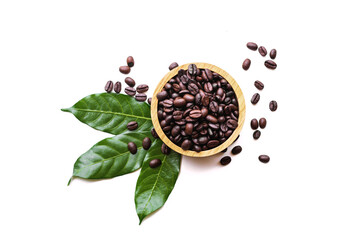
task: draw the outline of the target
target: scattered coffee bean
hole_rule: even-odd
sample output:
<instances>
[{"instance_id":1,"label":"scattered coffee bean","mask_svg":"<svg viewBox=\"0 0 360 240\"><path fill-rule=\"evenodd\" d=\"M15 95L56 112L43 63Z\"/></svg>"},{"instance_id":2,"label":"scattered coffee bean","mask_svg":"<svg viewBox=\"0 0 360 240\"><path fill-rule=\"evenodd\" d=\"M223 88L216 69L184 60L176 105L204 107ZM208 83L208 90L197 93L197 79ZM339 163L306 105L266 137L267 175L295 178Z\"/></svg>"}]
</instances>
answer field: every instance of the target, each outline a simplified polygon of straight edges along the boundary
<instances>
[{"instance_id":1,"label":"scattered coffee bean","mask_svg":"<svg viewBox=\"0 0 360 240\"><path fill-rule=\"evenodd\" d=\"M159 138L159 137L154 128L152 128L151 132L152 136L156 139Z\"/></svg>"},{"instance_id":2,"label":"scattered coffee bean","mask_svg":"<svg viewBox=\"0 0 360 240\"><path fill-rule=\"evenodd\" d=\"M254 82L254 86L259 90L263 90L264 89L264 85L261 81L257 80Z\"/></svg>"},{"instance_id":3,"label":"scattered coffee bean","mask_svg":"<svg viewBox=\"0 0 360 240\"><path fill-rule=\"evenodd\" d=\"M256 104L259 102L260 98L260 94L256 93L252 96L251 103L255 105Z\"/></svg>"},{"instance_id":4,"label":"scattered coffee bean","mask_svg":"<svg viewBox=\"0 0 360 240\"><path fill-rule=\"evenodd\" d=\"M274 61L270 60L266 60L264 64L268 69L272 69L273 70L277 68L277 65Z\"/></svg>"},{"instance_id":5,"label":"scattered coffee bean","mask_svg":"<svg viewBox=\"0 0 360 240\"><path fill-rule=\"evenodd\" d=\"M136 91L139 93L143 93L147 92L149 88L148 85L144 84L141 84L137 86Z\"/></svg>"},{"instance_id":6,"label":"scattered coffee bean","mask_svg":"<svg viewBox=\"0 0 360 240\"><path fill-rule=\"evenodd\" d=\"M116 93L120 93L121 91L121 82L117 81L114 86L114 90Z\"/></svg>"},{"instance_id":7,"label":"scattered coffee bean","mask_svg":"<svg viewBox=\"0 0 360 240\"><path fill-rule=\"evenodd\" d=\"M151 105L152 100L151 96L150 99L149 97L147 101L149 105Z\"/></svg>"},{"instance_id":8,"label":"scattered coffee bean","mask_svg":"<svg viewBox=\"0 0 360 240\"><path fill-rule=\"evenodd\" d=\"M105 91L109 93L112 92L113 88L113 82L112 81L108 81L105 86Z\"/></svg>"},{"instance_id":9,"label":"scattered coffee bean","mask_svg":"<svg viewBox=\"0 0 360 240\"><path fill-rule=\"evenodd\" d=\"M166 155L170 154L171 150L164 142L161 147L161 149L162 153Z\"/></svg>"},{"instance_id":10,"label":"scattered coffee bean","mask_svg":"<svg viewBox=\"0 0 360 240\"><path fill-rule=\"evenodd\" d=\"M256 130L255 132L254 130L253 137L255 140L256 140L260 138L261 134L262 133L258 130Z\"/></svg>"},{"instance_id":11,"label":"scattered coffee bean","mask_svg":"<svg viewBox=\"0 0 360 240\"><path fill-rule=\"evenodd\" d=\"M129 149L130 153L135 154L137 153L137 147L135 143L133 142L129 142L128 145L128 151Z\"/></svg>"},{"instance_id":12,"label":"scattered coffee bean","mask_svg":"<svg viewBox=\"0 0 360 240\"><path fill-rule=\"evenodd\" d=\"M178 67L178 63L174 62L170 64L169 69L170 71L177 67Z\"/></svg>"},{"instance_id":13,"label":"scattered coffee bean","mask_svg":"<svg viewBox=\"0 0 360 240\"><path fill-rule=\"evenodd\" d=\"M259 121L259 125L261 129L264 129L266 126L267 122L265 118L260 118Z\"/></svg>"},{"instance_id":14,"label":"scattered coffee bean","mask_svg":"<svg viewBox=\"0 0 360 240\"><path fill-rule=\"evenodd\" d=\"M149 162L149 166L152 168L155 168L161 165L162 163L160 159L154 159Z\"/></svg>"},{"instance_id":15,"label":"scattered coffee bean","mask_svg":"<svg viewBox=\"0 0 360 240\"><path fill-rule=\"evenodd\" d=\"M270 157L267 155L260 155L258 159L259 159L260 162L264 163L268 163L270 161Z\"/></svg>"},{"instance_id":16,"label":"scattered coffee bean","mask_svg":"<svg viewBox=\"0 0 360 240\"><path fill-rule=\"evenodd\" d=\"M254 118L255 119L252 119L250 124L252 129L255 130L257 129L259 125L258 120Z\"/></svg>"},{"instance_id":17,"label":"scattered coffee bean","mask_svg":"<svg viewBox=\"0 0 360 240\"><path fill-rule=\"evenodd\" d=\"M226 156L222 158L221 157L220 164L223 165L228 165L231 161L231 157L230 156Z\"/></svg>"},{"instance_id":18,"label":"scattered coffee bean","mask_svg":"<svg viewBox=\"0 0 360 240\"><path fill-rule=\"evenodd\" d=\"M134 58L131 56L130 55L127 59L127 64L130 68L134 66Z\"/></svg>"},{"instance_id":19,"label":"scattered coffee bean","mask_svg":"<svg viewBox=\"0 0 360 240\"><path fill-rule=\"evenodd\" d=\"M131 70L129 66L121 66L120 68L119 66L119 71L124 74L129 74Z\"/></svg>"},{"instance_id":20,"label":"scattered coffee bean","mask_svg":"<svg viewBox=\"0 0 360 240\"><path fill-rule=\"evenodd\" d=\"M130 96L134 96L136 94L136 90L134 88L130 87L126 87L125 89L125 93Z\"/></svg>"},{"instance_id":21,"label":"scattered coffee bean","mask_svg":"<svg viewBox=\"0 0 360 240\"><path fill-rule=\"evenodd\" d=\"M136 129L137 129L138 125L139 124L135 121L132 121L128 123L127 126L128 130L132 131Z\"/></svg>"},{"instance_id":22,"label":"scattered coffee bean","mask_svg":"<svg viewBox=\"0 0 360 240\"><path fill-rule=\"evenodd\" d=\"M143 93L139 93L135 95L135 99L140 102L142 102L146 101L147 97L147 95Z\"/></svg>"},{"instance_id":23,"label":"scattered coffee bean","mask_svg":"<svg viewBox=\"0 0 360 240\"><path fill-rule=\"evenodd\" d=\"M258 49L258 45L256 43L252 42L248 42L247 45L247 47L251 50L256 51Z\"/></svg>"},{"instance_id":24,"label":"scattered coffee bean","mask_svg":"<svg viewBox=\"0 0 360 240\"><path fill-rule=\"evenodd\" d=\"M277 54L277 50L276 49L272 49L270 52L270 54L269 54L271 59L275 59Z\"/></svg>"},{"instance_id":25,"label":"scattered coffee bean","mask_svg":"<svg viewBox=\"0 0 360 240\"><path fill-rule=\"evenodd\" d=\"M239 145L235 146L231 151L231 153L235 155L240 153L242 151L242 147Z\"/></svg>"},{"instance_id":26,"label":"scattered coffee bean","mask_svg":"<svg viewBox=\"0 0 360 240\"><path fill-rule=\"evenodd\" d=\"M249 69L251 64L251 60L247 58L248 59L245 59L242 65L242 67L245 71Z\"/></svg>"},{"instance_id":27,"label":"scattered coffee bean","mask_svg":"<svg viewBox=\"0 0 360 240\"><path fill-rule=\"evenodd\" d=\"M274 112L275 111L277 110L278 106L277 102L274 100L270 102L269 105L269 109Z\"/></svg>"},{"instance_id":28,"label":"scattered coffee bean","mask_svg":"<svg viewBox=\"0 0 360 240\"><path fill-rule=\"evenodd\" d=\"M148 150L150 148L151 144L151 139L149 137L145 137L143 140L142 144L143 148L143 149Z\"/></svg>"},{"instance_id":29,"label":"scattered coffee bean","mask_svg":"<svg viewBox=\"0 0 360 240\"><path fill-rule=\"evenodd\" d=\"M259 52L262 57L263 55L263 57L267 55L267 51L265 47L261 46L259 48Z\"/></svg>"},{"instance_id":30,"label":"scattered coffee bean","mask_svg":"<svg viewBox=\"0 0 360 240\"><path fill-rule=\"evenodd\" d=\"M126 77L125 79L125 83L130 87L134 87L136 83L135 84L135 80L130 77Z\"/></svg>"}]
</instances>

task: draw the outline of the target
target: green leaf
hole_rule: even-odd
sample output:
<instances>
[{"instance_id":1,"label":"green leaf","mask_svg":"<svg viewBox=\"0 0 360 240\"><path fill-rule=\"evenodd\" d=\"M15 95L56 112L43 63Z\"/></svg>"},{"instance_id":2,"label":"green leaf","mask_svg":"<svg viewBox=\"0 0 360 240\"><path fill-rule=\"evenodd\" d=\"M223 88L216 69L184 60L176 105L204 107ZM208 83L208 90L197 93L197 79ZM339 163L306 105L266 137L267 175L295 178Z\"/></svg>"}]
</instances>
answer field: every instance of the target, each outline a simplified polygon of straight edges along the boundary
<instances>
[{"instance_id":1,"label":"green leaf","mask_svg":"<svg viewBox=\"0 0 360 240\"><path fill-rule=\"evenodd\" d=\"M150 137L153 141L154 139L151 135L150 131L144 132L140 132L129 132L102 140L95 145L85 153L78 158L74 165L73 176L89 179L97 179L110 178L130 173L140 168L147 152L142 146L142 142L145 137ZM131 154L128 149L127 144L132 141L137 145L138 149L136 154Z\"/></svg>"},{"instance_id":2,"label":"green leaf","mask_svg":"<svg viewBox=\"0 0 360 240\"><path fill-rule=\"evenodd\" d=\"M102 93L98 94L93 94L86 97L77 102L73 107L63 109L61 111L70 112L80 121L98 130L116 135L121 133L127 130L127 123L131 121L137 121L138 125L137 131L150 131L152 127L150 108L149 104L137 101L132 97L123 94L107 93Z\"/></svg>"},{"instance_id":3,"label":"green leaf","mask_svg":"<svg viewBox=\"0 0 360 240\"><path fill-rule=\"evenodd\" d=\"M162 154L161 149L162 142L160 139L156 139L152 146L149 150L145 157L139 177L138 177L135 194L135 198L136 210L141 224L142 220L148 215L163 206L175 185L180 169L181 155L173 151L168 155ZM152 160L158 158L163 162L158 168L150 168L148 163Z\"/></svg>"}]
</instances>

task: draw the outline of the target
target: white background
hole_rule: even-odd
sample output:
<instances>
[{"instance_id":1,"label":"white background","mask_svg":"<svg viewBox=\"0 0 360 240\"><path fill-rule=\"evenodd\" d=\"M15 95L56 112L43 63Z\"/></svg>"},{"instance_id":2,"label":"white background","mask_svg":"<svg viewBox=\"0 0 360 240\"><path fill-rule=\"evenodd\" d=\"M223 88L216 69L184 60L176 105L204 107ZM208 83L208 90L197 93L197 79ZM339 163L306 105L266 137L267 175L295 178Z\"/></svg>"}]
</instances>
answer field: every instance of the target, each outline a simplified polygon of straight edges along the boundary
<instances>
[{"instance_id":1,"label":"white background","mask_svg":"<svg viewBox=\"0 0 360 240\"><path fill-rule=\"evenodd\" d=\"M248 239L360 239L360 215L359 98L359 17L357 1L274 1L207 1L0 1L1 156L0 239ZM244 151L233 159L230 165L223 167L218 164L221 155L207 159L193 159L184 157L177 183L165 206L139 225L134 203L134 190L139 171L109 180L97 181L74 180L70 186L66 187L75 160L97 142L111 135L94 130L81 123L70 114L61 112L60 108L69 107L90 93L102 92L107 80L123 81L124 76L117 71L129 55L134 56L136 63L130 75L139 83L149 83L151 94L158 82L167 72L170 63L208 62L223 68L237 80L243 90L247 105L246 121L238 141ZM272 72L263 66L264 58L244 47L248 41L253 41L270 49L276 47L278 68ZM264 117L268 118L268 125L257 142L253 140L249 122L254 117ZM256 90L252 83L260 79L265 85L259 104L253 107L249 100ZM241 64L246 57L253 61L249 72L242 71ZM268 110L268 101L278 100L278 111L273 113ZM259 163L257 156L264 153L272 157L268 164Z\"/></svg>"}]
</instances>

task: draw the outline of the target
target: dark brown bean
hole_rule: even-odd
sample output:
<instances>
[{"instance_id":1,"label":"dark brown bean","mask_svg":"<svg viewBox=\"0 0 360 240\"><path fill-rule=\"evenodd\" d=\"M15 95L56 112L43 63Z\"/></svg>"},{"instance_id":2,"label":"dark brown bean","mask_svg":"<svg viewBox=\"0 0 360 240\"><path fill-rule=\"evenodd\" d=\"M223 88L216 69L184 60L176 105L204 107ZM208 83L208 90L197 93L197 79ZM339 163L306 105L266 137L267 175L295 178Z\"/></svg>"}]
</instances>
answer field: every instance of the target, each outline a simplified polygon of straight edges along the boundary
<instances>
[{"instance_id":1,"label":"dark brown bean","mask_svg":"<svg viewBox=\"0 0 360 240\"><path fill-rule=\"evenodd\" d=\"M252 96L251 103L255 105L256 104L259 102L260 98L260 94L256 93Z\"/></svg>"},{"instance_id":2,"label":"dark brown bean","mask_svg":"<svg viewBox=\"0 0 360 240\"><path fill-rule=\"evenodd\" d=\"M128 150L129 150L131 154L136 154L137 152L137 147L135 143L133 142L129 142L128 145Z\"/></svg>"},{"instance_id":3,"label":"dark brown bean","mask_svg":"<svg viewBox=\"0 0 360 240\"><path fill-rule=\"evenodd\" d=\"M238 126L238 122L236 120L230 119L226 122L227 127L231 129L236 129Z\"/></svg>"},{"instance_id":4,"label":"dark brown bean","mask_svg":"<svg viewBox=\"0 0 360 240\"><path fill-rule=\"evenodd\" d=\"M162 164L161 160L159 159L154 159L149 162L149 166L152 168L156 168Z\"/></svg>"},{"instance_id":5,"label":"dark brown bean","mask_svg":"<svg viewBox=\"0 0 360 240\"><path fill-rule=\"evenodd\" d=\"M220 142L217 140L212 140L208 141L206 146L210 149L215 147L219 145Z\"/></svg>"},{"instance_id":6,"label":"dark brown bean","mask_svg":"<svg viewBox=\"0 0 360 240\"><path fill-rule=\"evenodd\" d=\"M231 151L232 154L236 155L240 153L242 151L242 147L239 145L238 145L234 147Z\"/></svg>"},{"instance_id":7,"label":"dark brown bean","mask_svg":"<svg viewBox=\"0 0 360 240\"><path fill-rule=\"evenodd\" d=\"M224 165L228 165L231 161L231 157L230 156L226 156L222 158L221 157L220 164L226 166Z\"/></svg>"},{"instance_id":8,"label":"dark brown bean","mask_svg":"<svg viewBox=\"0 0 360 240\"><path fill-rule=\"evenodd\" d=\"M192 146L192 142L190 140L186 139L182 142L181 147L183 150L189 150Z\"/></svg>"},{"instance_id":9,"label":"dark brown bean","mask_svg":"<svg viewBox=\"0 0 360 240\"><path fill-rule=\"evenodd\" d=\"M129 66L121 66L120 65L119 70L122 74L129 74L131 70Z\"/></svg>"},{"instance_id":10,"label":"dark brown bean","mask_svg":"<svg viewBox=\"0 0 360 240\"><path fill-rule=\"evenodd\" d=\"M277 50L276 49L272 49L270 52L270 54L269 54L271 59L275 59L277 55Z\"/></svg>"},{"instance_id":11,"label":"dark brown bean","mask_svg":"<svg viewBox=\"0 0 360 240\"><path fill-rule=\"evenodd\" d=\"M166 155L170 154L171 150L165 143L163 143L161 149L162 153Z\"/></svg>"},{"instance_id":12,"label":"dark brown bean","mask_svg":"<svg viewBox=\"0 0 360 240\"><path fill-rule=\"evenodd\" d=\"M262 133L258 130L256 130L255 132L254 130L253 137L255 140L256 140L260 138L261 134Z\"/></svg>"},{"instance_id":13,"label":"dark brown bean","mask_svg":"<svg viewBox=\"0 0 360 240\"><path fill-rule=\"evenodd\" d=\"M250 68L251 62L251 60L247 58L248 59L245 59L242 65L242 68L246 71Z\"/></svg>"},{"instance_id":14,"label":"dark brown bean","mask_svg":"<svg viewBox=\"0 0 360 240\"><path fill-rule=\"evenodd\" d=\"M170 64L169 69L170 71L177 67L178 67L178 63L174 62Z\"/></svg>"},{"instance_id":15,"label":"dark brown bean","mask_svg":"<svg viewBox=\"0 0 360 240\"><path fill-rule=\"evenodd\" d=\"M201 110L192 110L191 112L190 110L189 116L194 119L200 118L202 115Z\"/></svg>"},{"instance_id":16,"label":"dark brown bean","mask_svg":"<svg viewBox=\"0 0 360 240\"><path fill-rule=\"evenodd\" d=\"M189 94L186 94L182 97L184 98L186 102L194 102L195 98L193 95Z\"/></svg>"},{"instance_id":17,"label":"dark brown bean","mask_svg":"<svg viewBox=\"0 0 360 240\"><path fill-rule=\"evenodd\" d=\"M251 50L256 51L258 49L258 45L256 43L252 42L248 42L247 44L247 48L249 48Z\"/></svg>"},{"instance_id":18,"label":"dark brown bean","mask_svg":"<svg viewBox=\"0 0 360 240\"><path fill-rule=\"evenodd\" d=\"M185 99L181 97L177 97L174 101L174 106L179 108L184 106L186 105L186 101Z\"/></svg>"},{"instance_id":19,"label":"dark brown bean","mask_svg":"<svg viewBox=\"0 0 360 240\"><path fill-rule=\"evenodd\" d=\"M257 80L254 82L254 86L259 90L263 90L264 89L264 85L261 81Z\"/></svg>"},{"instance_id":20,"label":"dark brown bean","mask_svg":"<svg viewBox=\"0 0 360 240\"><path fill-rule=\"evenodd\" d=\"M190 64L188 67L188 73L191 75L196 75L197 73L197 66L194 64Z\"/></svg>"},{"instance_id":21,"label":"dark brown bean","mask_svg":"<svg viewBox=\"0 0 360 240\"><path fill-rule=\"evenodd\" d=\"M151 105L152 100L151 96L150 99L149 97L147 101L149 105Z\"/></svg>"},{"instance_id":22,"label":"dark brown bean","mask_svg":"<svg viewBox=\"0 0 360 240\"><path fill-rule=\"evenodd\" d=\"M145 84L141 84L137 86L136 91L139 93L144 93L148 91L149 87L149 86Z\"/></svg>"},{"instance_id":23,"label":"dark brown bean","mask_svg":"<svg viewBox=\"0 0 360 240\"><path fill-rule=\"evenodd\" d=\"M210 99L209 97L205 95L205 96L202 97L201 102L203 106L207 107L209 105Z\"/></svg>"},{"instance_id":24,"label":"dark brown bean","mask_svg":"<svg viewBox=\"0 0 360 240\"><path fill-rule=\"evenodd\" d=\"M269 109L274 112L275 111L277 110L278 106L277 102L274 100L270 102L269 105Z\"/></svg>"},{"instance_id":25,"label":"dark brown bean","mask_svg":"<svg viewBox=\"0 0 360 240\"><path fill-rule=\"evenodd\" d=\"M134 66L134 58L131 56L130 55L127 59L127 64L130 68Z\"/></svg>"},{"instance_id":26,"label":"dark brown bean","mask_svg":"<svg viewBox=\"0 0 360 240\"><path fill-rule=\"evenodd\" d=\"M267 55L267 51L265 47L261 46L259 48L259 52L261 56L265 57Z\"/></svg>"},{"instance_id":27,"label":"dark brown bean","mask_svg":"<svg viewBox=\"0 0 360 240\"><path fill-rule=\"evenodd\" d=\"M217 113L219 109L218 103L214 101L212 101L211 103L210 101L209 108L213 113Z\"/></svg>"},{"instance_id":28,"label":"dark brown bean","mask_svg":"<svg viewBox=\"0 0 360 240\"><path fill-rule=\"evenodd\" d=\"M135 95L135 99L138 101L142 102L146 101L147 97L147 95L143 93L139 93Z\"/></svg>"},{"instance_id":29,"label":"dark brown bean","mask_svg":"<svg viewBox=\"0 0 360 240\"><path fill-rule=\"evenodd\" d=\"M111 80L107 82L105 86L105 91L109 93L112 92L113 88L113 83Z\"/></svg>"},{"instance_id":30,"label":"dark brown bean","mask_svg":"<svg viewBox=\"0 0 360 240\"><path fill-rule=\"evenodd\" d=\"M125 83L130 87L134 87L136 83L135 84L135 80L130 77L126 77L125 79Z\"/></svg>"},{"instance_id":31,"label":"dark brown bean","mask_svg":"<svg viewBox=\"0 0 360 240\"><path fill-rule=\"evenodd\" d=\"M195 83L191 83L188 85L188 89L192 95L194 95L199 92L199 88Z\"/></svg>"},{"instance_id":32,"label":"dark brown bean","mask_svg":"<svg viewBox=\"0 0 360 240\"><path fill-rule=\"evenodd\" d=\"M273 61L271 60L266 60L264 63L265 66L269 69L273 70L277 68L277 64Z\"/></svg>"},{"instance_id":33,"label":"dark brown bean","mask_svg":"<svg viewBox=\"0 0 360 240\"><path fill-rule=\"evenodd\" d=\"M267 155L260 155L258 159L259 159L260 162L264 163L268 163L270 161L270 157Z\"/></svg>"},{"instance_id":34,"label":"dark brown bean","mask_svg":"<svg viewBox=\"0 0 360 240\"><path fill-rule=\"evenodd\" d=\"M128 130L132 131L136 129L137 129L138 125L139 124L135 121L132 121L128 123L127 126Z\"/></svg>"},{"instance_id":35,"label":"dark brown bean","mask_svg":"<svg viewBox=\"0 0 360 240\"><path fill-rule=\"evenodd\" d=\"M159 137L154 128L152 128L151 132L152 136L156 139L159 138Z\"/></svg>"},{"instance_id":36,"label":"dark brown bean","mask_svg":"<svg viewBox=\"0 0 360 240\"><path fill-rule=\"evenodd\" d=\"M214 116L209 114L209 115L206 116L206 120L212 123L218 123L218 119Z\"/></svg>"},{"instance_id":37,"label":"dark brown bean","mask_svg":"<svg viewBox=\"0 0 360 240\"><path fill-rule=\"evenodd\" d=\"M212 71L208 69L204 69L204 72L208 80L211 81L213 80L213 75Z\"/></svg>"},{"instance_id":38,"label":"dark brown bean","mask_svg":"<svg viewBox=\"0 0 360 240\"><path fill-rule=\"evenodd\" d=\"M188 135L192 135L193 130L194 126L192 123L187 123L185 126L185 133Z\"/></svg>"},{"instance_id":39,"label":"dark brown bean","mask_svg":"<svg viewBox=\"0 0 360 240\"><path fill-rule=\"evenodd\" d=\"M254 119L251 120L250 124L252 129L255 130L257 129L259 125L258 120L254 118Z\"/></svg>"},{"instance_id":40,"label":"dark brown bean","mask_svg":"<svg viewBox=\"0 0 360 240\"><path fill-rule=\"evenodd\" d=\"M266 126L267 122L265 118L260 118L259 121L259 125L261 129L264 129Z\"/></svg>"},{"instance_id":41,"label":"dark brown bean","mask_svg":"<svg viewBox=\"0 0 360 240\"><path fill-rule=\"evenodd\" d=\"M168 97L168 93L166 91L162 91L158 93L157 92L157 97L159 101L161 101L167 98Z\"/></svg>"},{"instance_id":42,"label":"dark brown bean","mask_svg":"<svg viewBox=\"0 0 360 240\"><path fill-rule=\"evenodd\" d=\"M126 87L125 89L125 93L130 96L134 96L136 94L136 90L134 88L130 87Z\"/></svg>"},{"instance_id":43,"label":"dark brown bean","mask_svg":"<svg viewBox=\"0 0 360 240\"><path fill-rule=\"evenodd\" d=\"M148 150L150 148L151 144L151 139L149 137L145 137L143 140L142 144L143 148L143 149Z\"/></svg>"},{"instance_id":44,"label":"dark brown bean","mask_svg":"<svg viewBox=\"0 0 360 240\"><path fill-rule=\"evenodd\" d=\"M116 93L120 93L121 91L121 82L117 81L114 86L114 90Z\"/></svg>"}]
</instances>

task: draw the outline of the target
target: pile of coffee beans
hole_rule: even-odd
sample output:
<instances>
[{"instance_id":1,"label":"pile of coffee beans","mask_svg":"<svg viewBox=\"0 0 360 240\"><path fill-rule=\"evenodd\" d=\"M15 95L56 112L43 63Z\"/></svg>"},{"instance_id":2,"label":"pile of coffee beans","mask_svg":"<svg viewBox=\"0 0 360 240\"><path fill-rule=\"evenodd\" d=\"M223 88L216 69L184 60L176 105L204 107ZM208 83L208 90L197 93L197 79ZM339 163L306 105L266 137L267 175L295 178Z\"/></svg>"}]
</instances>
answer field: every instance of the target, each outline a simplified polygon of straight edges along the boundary
<instances>
[{"instance_id":1,"label":"pile of coffee beans","mask_svg":"<svg viewBox=\"0 0 360 240\"><path fill-rule=\"evenodd\" d=\"M231 85L220 75L208 69L200 69L194 64L190 64L187 70L180 69L174 77L167 82L162 90L157 95L158 101L158 118L162 129L169 139L184 150L190 150L198 152L208 150L218 146L227 140L238 126L238 122L239 112L237 99ZM178 63L172 63L169 67L170 70L177 67Z\"/></svg>"}]
</instances>

